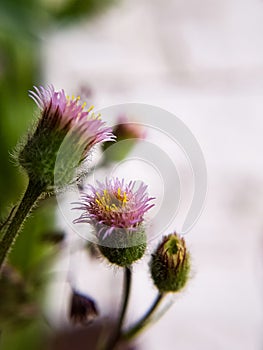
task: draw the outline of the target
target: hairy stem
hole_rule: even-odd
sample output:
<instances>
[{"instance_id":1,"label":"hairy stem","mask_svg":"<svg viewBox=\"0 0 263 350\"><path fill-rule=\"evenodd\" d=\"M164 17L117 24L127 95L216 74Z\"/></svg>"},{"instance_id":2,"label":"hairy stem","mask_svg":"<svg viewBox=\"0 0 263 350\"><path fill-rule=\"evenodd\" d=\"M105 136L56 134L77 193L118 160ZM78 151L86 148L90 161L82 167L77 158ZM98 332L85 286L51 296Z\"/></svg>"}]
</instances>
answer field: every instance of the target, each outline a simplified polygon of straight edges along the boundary
<instances>
[{"instance_id":1,"label":"hairy stem","mask_svg":"<svg viewBox=\"0 0 263 350\"><path fill-rule=\"evenodd\" d=\"M165 295L165 293L159 293L154 301L152 305L142 318L139 321L126 331L121 334L121 338L125 340L129 340L136 336L136 335L140 332L149 324L150 320L151 317L157 308L164 297Z\"/></svg>"},{"instance_id":2,"label":"hairy stem","mask_svg":"<svg viewBox=\"0 0 263 350\"><path fill-rule=\"evenodd\" d=\"M20 232L23 223L29 214L31 209L38 199L43 192L43 188L38 184L33 183L29 180L28 186L24 195L20 203L17 207L15 214L13 216L11 221L2 238L0 242L0 271L3 264L7 256L10 251L13 244Z\"/></svg>"},{"instance_id":3,"label":"hairy stem","mask_svg":"<svg viewBox=\"0 0 263 350\"><path fill-rule=\"evenodd\" d=\"M123 297L122 306L120 312L119 318L118 320L116 329L112 337L109 342L105 348L105 350L113 350L118 342L121 336L121 331L123 324L124 319L125 317L128 304L131 286L132 275L131 268L132 267L125 267L124 278L124 282Z\"/></svg>"}]
</instances>

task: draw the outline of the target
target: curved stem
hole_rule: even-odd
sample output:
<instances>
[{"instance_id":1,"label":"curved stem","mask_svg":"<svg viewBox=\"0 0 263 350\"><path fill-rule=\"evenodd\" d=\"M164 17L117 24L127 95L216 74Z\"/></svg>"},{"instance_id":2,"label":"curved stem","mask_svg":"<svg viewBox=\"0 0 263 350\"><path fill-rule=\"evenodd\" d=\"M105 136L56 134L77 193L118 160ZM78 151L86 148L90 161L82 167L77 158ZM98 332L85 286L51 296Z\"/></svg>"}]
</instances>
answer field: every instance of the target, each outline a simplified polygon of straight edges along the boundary
<instances>
[{"instance_id":1,"label":"curved stem","mask_svg":"<svg viewBox=\"0 0 263 350\"><path fill-rule=\"evenodd\" d=\"M23 223L27 217L31 209L37 200L43 192L43 188L38 184L33 183L29 180L28 186L24 195L14 215L0 242L0 271L3 264L15 240L18 236L21 229Z\"/></svg>"},{"instance_id":2,"label":"curved stem","mask_svg":"<svg viewBox=\"0 0 263 350\"><path fill-rule=\"evenodd\" d=\"M121 309L115 332L109 342L105 348L105 350L113 350L115 346L119 340L121 336L121 331L124 319L126 314L129 298L131 286L132 276L131 267L125 267L124 284L123 296L123 300Z\"/></svg>"},{"instance_id":3,"label":"curved stem","mask_svg":"<svg viewBox=\"0 0 263 350\"><path fill-rule=\"evenodd\" d=\"M7 218L2 222L0 226L0 230L2 230L7 224L10 220L10 219L12 216L16 208L16 206L14 206L11 210Z\"/></svg>"},{"instance_id":4,"label":"curved stem","mask_svg":"<svg viewBox=\"0 0 263 350\"><path fill-rule=\"evenodd\" d=\"M151 317L157 308L164 297L165 295L165 293L159 293L154 301L152 305L142 318L128 330L122 333L121 338L126 340L130 340L147 326L149 322Z\"/></svg>"}]
</instances>

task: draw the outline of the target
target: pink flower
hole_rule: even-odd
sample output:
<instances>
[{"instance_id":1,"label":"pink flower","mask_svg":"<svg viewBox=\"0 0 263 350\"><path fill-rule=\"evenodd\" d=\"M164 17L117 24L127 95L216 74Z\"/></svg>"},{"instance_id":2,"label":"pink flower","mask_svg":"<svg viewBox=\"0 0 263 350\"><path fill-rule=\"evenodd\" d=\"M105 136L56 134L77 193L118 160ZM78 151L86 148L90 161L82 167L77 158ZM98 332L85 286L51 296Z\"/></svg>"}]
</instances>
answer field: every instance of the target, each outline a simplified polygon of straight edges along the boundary
<instances>
[{"instance_id":1,"label":"pink flower","mask_svg":"<svg viewBox=\"0 0 263 350\"><path fill-rule=\"evenodd\" d=\"M143 223L145 213L155 205L150 203L155 198L148 197L146 192L147 186L142 182L136 190L136 181L131 181L127 184L124 183L124 179L112 178L114 179L108 180L107 179L105 184L97 182L98 186L96 188L90 185L89 184L90 193L83 193L82 196L81 206L77 208L83 210L82 215L73 222L86 222L92 224L95 228L98 236L104 238L110 235L114 230L123 229L130 231L136 231L139 226Z\"/></svg>"},{"instance_id":2,"label":"pink flower","mask_svg":"<svg viewBox=\"0 0 263 350\"><path fill-rule=\"evenodd\" d=\"M39 88L34 86L35 91L30 91L29 95L36 103L42 112L42 117L39 122L38 127L39 130L44 129L52 131L61 131L66 133L72 130L78 134L81 139L81 143L85 144L84 151L84 157L93 145L106 141L112 141L116 138L112 133L112 128L104 126L106 123L101 120L100 117L90 113L93 107L91 107L87 110L85 110L85 103L80 104L80 97L75 98L73 95L71 99L65 95L64 89L56 92L52 84L45 88L41 86Z\"/></svg>"},{"instance_id":3,"label":"pink flower","mask_svg":"<svg viewBox=\"0 0 263 350\"><path fill-rule=\"evenodd\" d=\"M34 87L35 91L29 91L30 97L34 100L41 111L41 116L34 130L28 134L27 142L25 142L18 155L18 160L20 164L25 170L31 182L40 184L45 191L50 191L59 190L75 182L83 174L78 171L82 170L81 165L84 159L86 159L92 147L97 144L106 141L113 141L115 138L110 127L107 127L100 117L91 112L92 107L85 111L85 103L81 105L79 97L75 98L70 98L66 96L64 90L56 92L51 84L48 88L40 87Z\"/></svg>"}]
</instances>

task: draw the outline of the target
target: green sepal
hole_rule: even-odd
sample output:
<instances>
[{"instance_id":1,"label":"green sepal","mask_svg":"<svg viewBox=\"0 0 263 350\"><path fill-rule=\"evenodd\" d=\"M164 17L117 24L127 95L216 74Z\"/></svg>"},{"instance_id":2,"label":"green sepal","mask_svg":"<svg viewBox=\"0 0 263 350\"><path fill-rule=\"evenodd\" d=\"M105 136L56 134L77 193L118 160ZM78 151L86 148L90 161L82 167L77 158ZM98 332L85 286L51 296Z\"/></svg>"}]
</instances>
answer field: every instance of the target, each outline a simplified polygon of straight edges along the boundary
<instances>
[{"instance_id":1,"label":"green sepal","mask_svg":"<svg viewBox=\"0 0 263 350\"><path fill-rule=\"evenodd\" d=\"M110 263L123 267L129 266L136 261L142 258L145 252L147 246L146 237L145 231L140 227L135 231L131 231L127 229L116 229L111 232L108 236L104 238L100 238L98 243L98 247L102 255L107 258Z\"/></svg>"}]
</instances>

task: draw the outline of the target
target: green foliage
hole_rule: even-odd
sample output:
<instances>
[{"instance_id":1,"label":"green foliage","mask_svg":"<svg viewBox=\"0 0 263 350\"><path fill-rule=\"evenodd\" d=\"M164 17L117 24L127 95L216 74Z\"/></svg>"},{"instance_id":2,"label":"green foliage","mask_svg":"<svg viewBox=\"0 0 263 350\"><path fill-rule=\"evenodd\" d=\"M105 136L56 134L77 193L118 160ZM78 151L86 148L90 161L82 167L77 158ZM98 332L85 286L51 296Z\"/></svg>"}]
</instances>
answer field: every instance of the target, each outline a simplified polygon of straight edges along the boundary
<instances>
[{"instance_id":1,"label":"green foliage","mask_svg":"<svg viewBox=\"0 0 263 350\"><path fill-rule=\"evenodd\" d=\"M19 350L23 349L30 350L47 350L47 332L45 323L43 323L43 320L35 319L35 322L18 327L17 327L15 333L13 329L8 329L1 334L0 342L1 340L1 350Z\"/></svg>"},{"instance_id":2,"label":"green foliage","mask_svg":"<svg viewBox=\"0 0 263 350\"><path fill-rule=\"evenodd\" d=\"M76 18L80 18L84 15L90 16L99 13L105 9L115 1L117 0L89 0L85 1L81 0L72 0L56 1L46 0L41 2L45 7L54 17L58 19L69 20L75 20Z\"/></svg>"}]
</instances>

